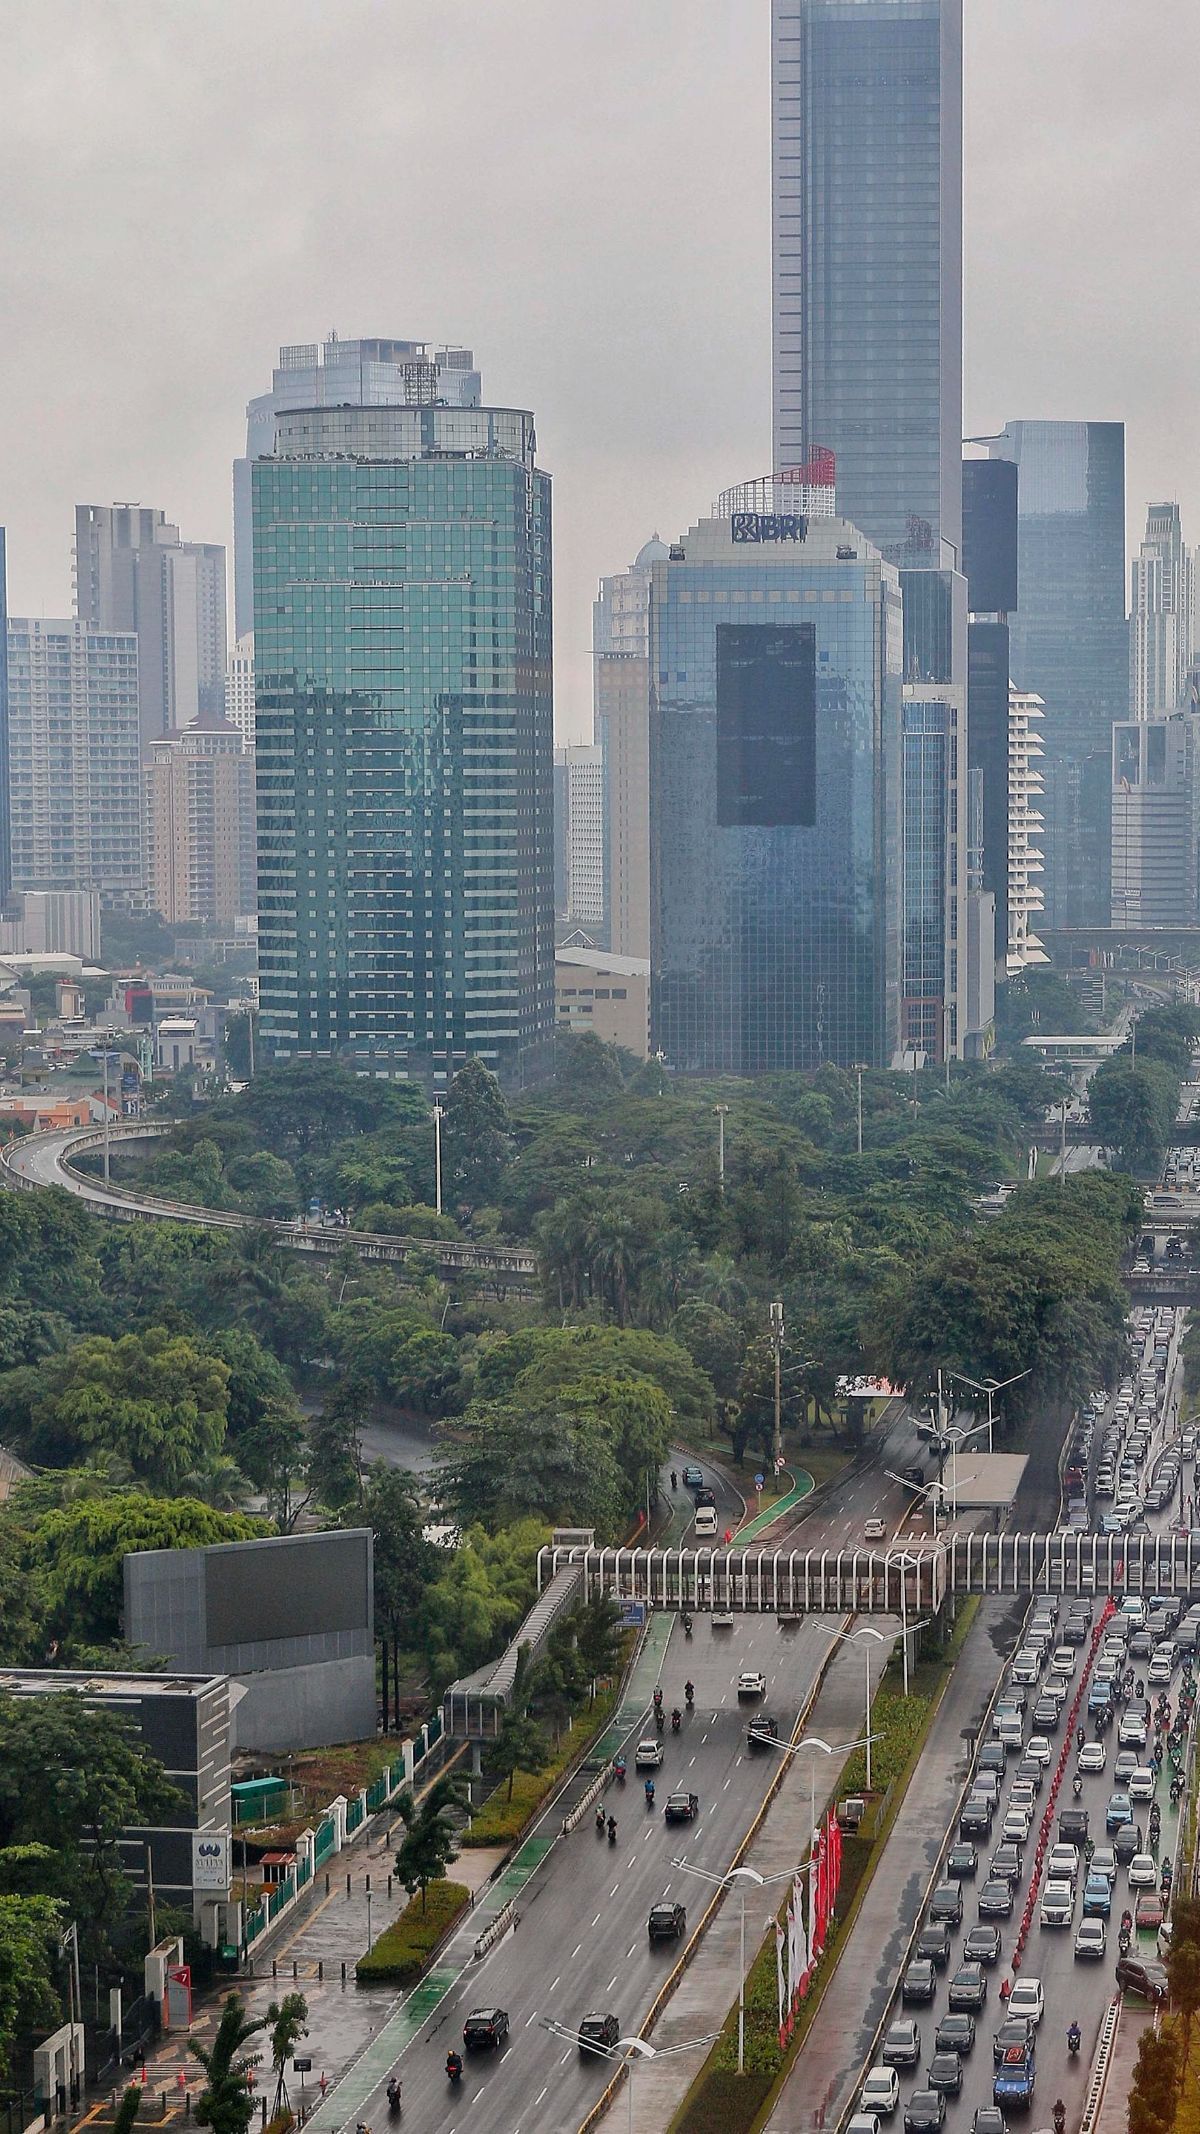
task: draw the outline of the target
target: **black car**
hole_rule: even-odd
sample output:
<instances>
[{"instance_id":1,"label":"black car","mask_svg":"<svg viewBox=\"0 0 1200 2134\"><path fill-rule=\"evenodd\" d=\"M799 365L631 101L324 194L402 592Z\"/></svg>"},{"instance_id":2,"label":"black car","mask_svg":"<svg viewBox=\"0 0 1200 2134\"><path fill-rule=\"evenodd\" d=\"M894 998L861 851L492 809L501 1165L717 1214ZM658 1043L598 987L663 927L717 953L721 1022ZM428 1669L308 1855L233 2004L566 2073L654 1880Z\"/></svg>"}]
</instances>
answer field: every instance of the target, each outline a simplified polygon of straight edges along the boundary
<instances>
[{"instance_id":1,"label":"black car","mask_svg":"<svg viewBox=\"0 0 1200 2134\"><path fill-rule=\"evenodd\" d=\"M614 2014L593 2013L584 2016L578 2027L579 2046L582 2053L595 2052L610 2052L620 2038L620 2023Z\"/></svg>"},{"instance_id":2,"label":"black car","mask_svg":"<svg viewBox=\"0 0 1200 2134\"><path fill-rule=\"evenodd\" d=\"M918 2025L913 2018L901 2018L890 2025L885 2035L880 2056L883 2065L899 2068L911 2068L918 2065L921 2057L922 2036Z\"/></svg>"},{"instance_id":3,"label":"black car","mask_svg":"<svg viewBox=\"0 0 1200 2134\"><path fill-rule=\"evenodd\" d=\"M994 1880L1004 1880L1013 1885L1020 1880L1022 1868L1022 1857L1020 1849L1015 1843L1005 1843L999 1847L993 1857L988 1870L988 1878Z\"/></svg>"},{"instance_id":4,"label":"black car","mask_svg":"<svg viewBox=\"0 0 1200 2134\"><path fill-rule=\"evenodd\" d=\"M990 1770L1003 1777L1007 1768L1007 1755L1002 1742L988 1742L980 1751L977 1768L981 1771Z\"/></svg>"},{"instance_id":5,"label":"black car","mask_svg":"<svg viewBox=\"0 0 1200 2134\"><path fill-rule=\"evenodd\" d=\"M1061 1642L1074 1646L1081 1646L1086 1643L1089 1633L1089 1626L1080 1619L1069 1616L1059 1630Z\"/></svg>"},{"instance_id":6,"label":"black car","mask_svg":"<svg viewBox=\"0 0 1200 2134\"><path fill-rule=\"evenodd\" d=\"M1075 1808L1061 1810L1058 1820L1058 1842L1071 1844L1081 1850L1086 1844L1089 1833L1089 1811Z\"/></svg>"},{"instance_id":7,"label":"black car","mask_svg":"<svg viewBox=\"0 0 1200 2134\"><path fill-rule=\"evenodd\" d=\"M648 1916L648 1937L650 1942L682 1938L686 1931L687 1920L685 1907L680 1903L664 1902L652 1906Z\"/></svg>"},{"instance_id":8,"label":"black car","mask_svg":"<svg viewBox=\"0 0 1200 2134\"><path fill-rule=\"evenodd\" d=\"M978 1962L969 1962L960 1967L950 1978L948 1990L948 2003L952 2011L981 2011L985 2003L988 1984L986 1974Z\"/></svg>"},{"instance_id":9,"label":"black car","mask_svg":"<svg viewBox=\"0 0 1200 2134\"><path fill-rule=\"evenodd\" d=\"M935 2052L929 2064L927 2078L929 2086L945 2095L959 2095L962 2089L963 2075L961 2060L957 2051L948 2049Z\"/></svg>"},{"instance_id":10,"label":"black car","mask_svg":"<svg viewBox=\"0 0 1200 2134\"><path fill-rule=\"evenodd\" d=\"M963 1953L965 1962L979 1963L991 1967L998 1963L1001 1946L1000 1930L993 1925L980 1923L966 1935Z\"/></svg>"},{"instance_id":11,"label":"black car","mask_svg":"<svg viewBox=\"0 0 1200 2134\"><path fill-rule=\"evenodd\" d=\"M913 2091L905 2109L903 2123L906 2134L936 2134L943 2124L946 2112L945 2098L941 2090L928 2088Z\"/></svg>"},{"instance_id":12,"label":"black car","mask_svg":"<svg viewBox=\"0 0 1200 2134\"><path fill-rule=\"evenodd\" d=\"M1159 1962L1132 1956L1119 1958L1115 1968L1116 1982L1121 1991L1133 1991L1157 2003L1165 2002L1169 1995L1169 1983L1166 1970Z\"/></svg>"},{"instance_id":13,"label":"black car","mask_svg":"<svg viewBox=\"0 0 1200 2134\"><path fill-rule=\"evenodd\" d=\"M957 1881L948 1881L937 1885L930 1903L928 1917L931 1922L946 1922L952 1924L960 1924L963 1914L962 1891Z\"/></svg>"},{"instance_id":14,"label":"black car","mask_svg":"<svg viewBox=\"0 0 1200 2134\"><path fill-rule=\"evenodd\" d=\"M959 1834L962 1839L989 1836L994 1812L992 1803L981 1795L972 1795L965 1803L959 1818Z\"/></svg>"},{"instance_id":15,"label":"black car","mask_svg":"<svg viewBox=\"0 0 1200 2134\"><path fill-rule=\"evenodd\" d=\"M921 1930L917 1940L915 1954L918 1959L931 1961L936 1969L941 1970L948 1966L951 1950L951 1940L949 1926L942 1921L932 1921Z\"/></svg>"},{"instance_id":16,"label":"black car","mask_svg":"<svg viewBox=\"0 0 1200 2134\"><path fill-rule=\"evenodd\" d=\"M669 1795L666 1802L664 1812L665 1821L669 1823L694 1820L698 1812L698 1796L693 1792L680 1790Z\"/></svg>"},{"instance_id":17,"label":"black car","mask_svg":"<svg viewBox=\"0 0 1200 2134\"><path fill-rule=\"evenodd\" d=\"M952 2012L941 2019L935 2035L935 2052L951 2051L961 2056L970 2052L974 2047L976 2026L973 2014L962 2012Z\"/></svg>"},{"instance_id":18,"label":"black car","mask_svg":"<svg viewBox=\"0 0 1200 2134\"><path fill-rule=\"evenodd\" d=\"M960 1842L951 1847L946 1859L946 1871L947 1875L958 1880L975 1878L978 1867L978 1852L976 1847L968 1842Z\"/></svg>"},{"instance_id":19,"label":"black car","mask_svg":"<svg viewBox=\"0 0 1200 2134\"><path fill-rule=\"evenodd\" d=\"M1127 1867L1139 1848L1137 1830L1135 1823L1129 1822L1121 1825L1116 1831L1112 1839L1114 1855L1119 1865Z\"/></svg>"},{"instance_id":20,"label":"black car","mask_svg":"<svg viewBox=\"0 0 1200 2134\"><path fill-rule=\"evenodd\" d=\"M463 2026L463 2041L467 2050L486 2047L497 2049L509 2033L509 2017L507 2012L499 2008L473 2010L468 2016Z\"/></svg>"},{"instance_id":21,"label":"black car","mask_svg":"<svg viewBox=\"0 0 1200 2134\"><path fill-rule=\"evenodd\" d=\"M779 1729L777 1720L772 1716L760 1713L750 1722L746 1733L747 1746L750 1751L764 1749L779 1738Z\"/></svg>"},{"instance_id":22,"label":"black car","mask_svg":"<svg viewBox=\"0 0 1200 2134\"><path fill-rule=\"evenodd\" d=\"M978 1914L981 1919L999 1918L1010 1918L1013 1910L1013 1888L1007 1880L994 1878L988 1880L979 1891L977 1903Z\"/></svg>"},{"instance_id":23,"label":"black car","mask_svg":"<svg viewBox=\"0 0 1200 2134\"><path fill-rule=\"evenodd\" d=\"M901 2005L913 2003L927 2003L933 2000L936 1988L936 1977L933 1963L926 1959L917 1959L910 1963L904 1973L901 1988Z\"/></svg>"},{"instance_id":24,"label":"black car","mask_svg":"<svg viewBox=\"0 0 1200 2134\"><path fill-rule=\"evenodd\" d=\"M1016 1781L1030 1785L1036 1797L1040 1793L1044 1779L1043 1767L1035 1759L1025 1758L1018 1763L1014 1776Z\"/></svg>"},{"instance_id":25,"label":"black car","mask_svg":"<svg viewBox=\"0 0 1200 2134\"><path fill-rule=\"evenodd\" d=\"M999 2027L993 2036L993 2064L998 2067L1008 2047L1030 2044L1034 2037L1034 2027L1029 2018L1019 2016L1007 2018Z\"/></svg>"},{"instance_id":26,"label":"black car","mask_svg":"<svg viewBox=\"0 0 1200 2134\"><path fill-rule=\"evenodd\" d=\"M715 1508L716 1502L715 1492L710 1485L702 1484L694 1488L694 1500L697 1508L707 1506Z\"/></svg>"},{"instance_id":27,"label":"black car","mask_svg":"<svg viewBox=\"0 0 1200 2134\"><path fill-rule=\"evenodd\" d=\"M1053 1732L1057 1728L1062 1713L1058 1700L1044 1695L1038 1699L1034 1706L1032 1716L1032 1724L1035 1730L1044 1733Z\"/></svg>"}]
</instances>

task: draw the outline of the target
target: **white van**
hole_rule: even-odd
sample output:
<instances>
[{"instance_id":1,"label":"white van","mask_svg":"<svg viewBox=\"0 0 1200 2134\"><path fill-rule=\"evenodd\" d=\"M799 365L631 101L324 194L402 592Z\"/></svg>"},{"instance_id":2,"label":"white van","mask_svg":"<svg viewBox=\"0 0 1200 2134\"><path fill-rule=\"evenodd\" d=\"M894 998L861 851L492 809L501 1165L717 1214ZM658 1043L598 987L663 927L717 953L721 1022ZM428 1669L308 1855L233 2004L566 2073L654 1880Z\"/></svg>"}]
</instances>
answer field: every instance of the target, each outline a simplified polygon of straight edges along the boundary
<instances>
[{"instance_id":1,"label":"white van","mask_svg":"<svg viewBox=\"0 0 1200 2134\"><path fill-rule=\"evenodd\" d=\"M713 1537L718 1533L716 1508L712 1506L700 1506L695 1515L694 1530L697 1537Z\"/></svg>"}]
</instances>

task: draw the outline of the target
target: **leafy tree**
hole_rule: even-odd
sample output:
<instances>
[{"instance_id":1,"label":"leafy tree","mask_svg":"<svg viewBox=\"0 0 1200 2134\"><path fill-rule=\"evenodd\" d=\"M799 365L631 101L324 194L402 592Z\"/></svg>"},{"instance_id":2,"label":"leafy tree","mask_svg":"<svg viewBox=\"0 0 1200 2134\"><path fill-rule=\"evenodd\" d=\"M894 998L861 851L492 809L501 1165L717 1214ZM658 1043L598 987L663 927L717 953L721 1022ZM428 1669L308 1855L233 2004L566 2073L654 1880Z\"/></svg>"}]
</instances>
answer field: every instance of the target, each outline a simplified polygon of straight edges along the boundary
<instances>
[{"instance_id":1,"label":"leafy tree","mask_svg":"<svg viewBox=\"0 0 1200 2134\"><path fill-rule=\"evenodd\" d=\"M1181 2073L1186 2073L1190 2059L1192 2027L1200 2004L1200 1899L1181 1893L1171 1901L1171 1940L1167 1958L1167 1969L1172 2004L1180 2018L1182 2029Z\"/></svg>"},{"instance_id":2,"label":"leafy tree","mask_svg":"<svg viewBox=\"0 0 1200 2134\"><path fill-rule=\"evenodd\" d=\"M55 2028L61 2020L61 2005L53 1978L63 1920L63 1904L45 1895L0 1894L0 2077L9 2078L18 2060L25 2057L34 2039Z\"/></svg>"},{"instance_id":3,"label":"leafy tree","mask_svg":"<svg viewBox=\"0 0 1200 2134\"><path fill-rule=\"evenodd\" d=\"M519 1647L510 1700L502 1719L499 1733L488 1747L488 1766L499 1778L508 1780L506 1798L511 1801L517 1772L534 1773L541 1769L547 1760L547 1746L543 1730L532 1713L531 1702L537 1688L537 1671L531 1661L531 1646L526 1642Z\"/></svg>"},{"instance_id":4,"label":"leafy tree","mask_svg":"<svg viewBox=\"0 0 1200 2134\"><path fill-rule=\"evenodd\" d=\"M131 2134L139 2114L143 2093L141 2084L132 2084L125 2089L116 2110L112 2125L112 2134Z\"/></svg>"},{"instance_id":5,"label":"leafy tree","mask_svg":"<svg viewBox=\"0 0 1200 2134\"><path fill-rule=\"evenodd\" d=\"M548 1527L539 1520L519 1521L493 1535L477 1525L462 1533L457 1548L444 1554L441 1571L426 1590L422 1615L422 1632L432 1688L437 1695L447 1683L500 1653L531 1607L535 1592L536 1550L548 1539Z\"/></svg>"},{"instance_id":6,"label":"leafy tree","mask_svg":"<svg viewBox=\"0 0 1200 2134\"><path fill-rule=\"evenodd\" d=\"M718 1397L727 1400L734 1395L746 1348L745 1335L737 1320L719 1307L694 1298L682 1305L672 1318L669 1329L670 1337L684 1348L697 1366L710 1380Z\"/></svg>"},{"instance_id":7,"label":"leafy tree","mask_svg":"<svg viewBox=\"0 0 1200 2134\"><path fill-rule=\"evenodd\" d=\"M301 2038L308 2035L308 2004L305 1996L298 1992L286 1993L281 2001L273 2000L266 2009L266 2024L270 2031L271 2057L276 2077L275 2093L271 2117L277 2119L288 2110L288 2094L286 2084L286 2066Z\"/></svg>"},{"instance_id":8,"label":"leafy tree","mask_svg":"<svg viewBox=\"0 0 1200 2134\"><path fill-rule=\"evenodd\" d=\"M189 1337L153 1327L115 1340L99 1335L79 1339L66 1353L47 1362L27 1389L31 1396L25 1444L33 1457L54 1465L67 1464L81 1452L114 1452L128 1462L131 1473L152 1486L174 1491L187 1473L198 1468L221 1449L226 1431L228 1371Z\"/></svg>"},{"instance_id":9,"label":"leafy tree","mask_svg":"<svg viewBox=\"0 0 1200 2134\"><path fill-rule=\"evenodd\" d=\"M1156 1059L1137 1059L1136 1063L1120 1055L1104 1062L1092 1077L1088 1089L1089 1119L1097 1140L1135 1174L1156 1171L1171 1136L1179 1099L1179 1077L1173 1068Z\"/></svg>"},{"instance_id":10,"label":"leafy tree","mask_svg":"<svg viewBox=\"0 0 1200 2134\"><path fill-rule=\"evenodd\" d=\"M419 1651L421 1616L427 1587L432 1583L438 1569L439 1551L424 1537L425 1513L415 1478L407 1472L378 1463L368 1472L361 1503L353 1515L372 1527L375 1616L383 1648L384 1722L387 1727L387 1684L389 1645L393 1685L398 1699L401 1650Z\"/></svg>"},{"instance_id":11,"label":"leafy tree","mask_svg":"<svg viewBox=\"0 0 1200 2134\"><path fill-rule=\"evenodd\" d=\"M27 1484L17 1491L0 1518L0 1534L12 1532L12 1546L35 1593L46 1636L63 1655L76 1644L103 1644L118 1638L124 1602L123 1563L126 1554L142 1550L203 1546L253 1538L269 1531L262 1521L218 1510L185 1498L162 1499L135 1492L81 1498L32 1516L27 1510Z\"/></svg>"},{"instance_id":12,"label":"leafy tree","mask_svg":"<svg viewBox=\"0 0 1200 2134\"><path fill-rule=\"evenodd\" d=\"M354 1376L341 1380L310 1427L308 1476L315 1497L331 1510L338 1511L361 1498L363 1462L361 1435L370 1407L370 1389L366 1379Z\"/></svg>"},{"instance_id":13,"label":"leafy tree","mask_svg":"<svg viewBox=\"0 0 1200 2134\"><path fill-rule=\"evenodd\" d=\"M401 1795L396 1805L406 1828L406 1834L396 1854L395 1867L398 1878L411 1897L419 1888L424 1913L428 1884L445 1878L448 1867L457 1857L455 1843L456 1817L465 1806L465 1796L460 1785L448 1775L439 1778L419 1805L410 1791Z\"/></svg>"},{"instance_id":14,"label":"leafy tree","mask_svg":"<svg viewBox=\"0 0 1200 2134\"><path fill-rule=\"evenodd\" d=\"M475 1388L477 1400L486 1401L516 1393L533 1402L564 1389L584 1378L634 1375L652 1380L665 1394L677 1419L684 1425L705 1423L713 1413L712 1385L679 1342L648 1330L587 1324L558 1328L526 1328L484 1345L478 1357Z\"/></svg>"},{"instance_id":15,"label":"leafy tree","mask_svg":"<svg viewBox=\"0 0 1200 2134\"><path fill-rule=\"evenodd\" d=\"M130 1892L120 1860L119 1839L125 1829L164 1822L185 1805L158 1761L144 1749L122 1717L70 1691L44 1695L18 1696L0 1693L0 1849L42 1845L53 1863L43 1895L63 1898L81 1925L93 1961L108 1948L109 1937L121 1930Z\"/></svg>"},{"instance_id":16,"label":"leafy tree","mask_svg":"<svg viewBox=\"0 0 1200 2134\"><path fill-rule=\"evenodd\" d=\"M623 1630L619 1608L608 1594L598 1593L592 1596L572 1619L577 1649L581 1663L590 1681L593 1698L598 1679L615 1676L620 1665Z\"/></svg>"},{"instance_id":17,"label":"leafy tree","mask_svg":"<svg viewBox=\"0 0 1200 2134\"><path fill-rule=\"evenodd\" d=\"M207 2080L196 2106L196 2121L216 2134L247 2134L256 2110L248 2077L250 2069L258 2064L261 2054L246 2055L245 2047L265 2026L265 2019L252 2020L236 1995L231 1994L225 1999L219 2024L211 2049L189 2039L189 2050L203 2066Z\"/></svg>"},{"instance_id":18,"label":"leafy tree","mask_svg":"<svg viewBox=\"0 0 1200 2134\"><path fill-rule=\"evenodd\" d=\"M511 1119L498 1082L477 1058L470 1058L453 1078L447 1092L442 1130L443 1164L448 1198L473 1206L494 1200L506 1164L511 1136Z\"/></svg>"},{"instance_id":19,"label":"leafy tree","mask_svg":"<svg viewBox=\"0 0 1200 2134\"><path fill-rule=\"evenodd\" d=\"M285 1218L295 1213L300 1205L299 1187L292 1166L283 1159L264 1150L231 1160L226 1170L226 1180L240 1204L255 1214L267 1218Z\"/></svg>"},{"instance_id":20,"label":"leafy tree","mask_svg":"<svg viewBox=\"0 0 1200 2134\"><path fill-rule=\"evenodd\" d=\"M531 1413L523 1403L474 1410L453 1426L441 1426L447 1450L434 1480L438 1497L461 1526L478 1522L494 1530L532 1516L551 1524L592 1526L609 1535L617 1524L624 1491L608 1428L601 1420L549 1404Z\"/></svg>"},{"instance_id":21,"label":"leafy tree","mask_svg":"<svg viewBox=\"0 0 1200 2134\"><path fill-rule=\"evenodd\" d=\"M558 1036L556 1047L556 1063L553 1088L556 1101L565 1108L587 1113L610 1097L620 1094L623 1087L620 1060L617 1048L605 1044L591 1033L574 1037Z\"/></svg>"}]
</instances>

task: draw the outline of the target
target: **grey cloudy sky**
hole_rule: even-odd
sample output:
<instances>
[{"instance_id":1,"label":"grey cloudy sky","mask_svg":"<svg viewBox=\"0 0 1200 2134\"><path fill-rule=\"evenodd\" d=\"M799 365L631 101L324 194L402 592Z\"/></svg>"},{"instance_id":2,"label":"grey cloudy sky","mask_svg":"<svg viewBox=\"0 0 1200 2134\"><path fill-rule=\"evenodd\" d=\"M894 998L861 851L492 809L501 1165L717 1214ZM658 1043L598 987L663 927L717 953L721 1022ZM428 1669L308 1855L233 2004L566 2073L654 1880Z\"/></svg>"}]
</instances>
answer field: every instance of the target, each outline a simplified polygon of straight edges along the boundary
<instances>
[{"instance_id":1,"label":"grey cloudy sky","mask_svg":"<svg viewBox=\"0 0 1200 2134\"><path fill-rule=\"evenodd\" d=\"M65 0L0 0L0 259L6 302L0 353L0 522L8 527L13 612L69 612L69 543L76 501L138 500L166 508L192 539L229 539L231 460L242 443L245 399L267 387L276 346L338 331L464 340L476 349L488 398L535 408L543 462L555 475L558 728L568 738L590 732L590 602L599 573L623 567L649 532L683 528L727 482L767 469L769 457L769 147L768 0ZM1191 537L1200 540L1198 238L1194 103L1200 48L1197 0L967 0L967 429L984 432L1014 415L1126 419L1131 522L1150 493L1180 496Z\"/></svg>"}]
</instances>

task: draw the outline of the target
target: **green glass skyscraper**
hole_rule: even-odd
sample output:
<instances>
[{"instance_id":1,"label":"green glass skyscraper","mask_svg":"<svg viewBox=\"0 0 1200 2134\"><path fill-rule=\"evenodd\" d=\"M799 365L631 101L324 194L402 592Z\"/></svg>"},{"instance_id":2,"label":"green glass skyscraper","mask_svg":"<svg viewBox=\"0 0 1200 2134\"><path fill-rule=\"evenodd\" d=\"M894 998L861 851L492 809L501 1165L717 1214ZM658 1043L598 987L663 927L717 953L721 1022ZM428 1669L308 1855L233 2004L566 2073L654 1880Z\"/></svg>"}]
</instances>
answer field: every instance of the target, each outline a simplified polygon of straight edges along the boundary
<instances>
[{"instance_id":1,"label":"green glass skyscraper","mask_svg":"<svg viewBox=\"0 0 1200 2134\"><path fill-rule=\"evenodd\" d=\"M527 411L444 405L415 365L410 405L299 408L278 415L274 453L253 463L260 1005L264 1054L273 1060L338 1058L362 1072L412 1077L438 1087L472 1054L514 1085L542 1066L553 1034L553 854L550 480L536 467L534 421Z\"/></svg>"}]
</instances>

